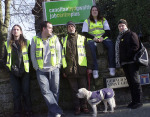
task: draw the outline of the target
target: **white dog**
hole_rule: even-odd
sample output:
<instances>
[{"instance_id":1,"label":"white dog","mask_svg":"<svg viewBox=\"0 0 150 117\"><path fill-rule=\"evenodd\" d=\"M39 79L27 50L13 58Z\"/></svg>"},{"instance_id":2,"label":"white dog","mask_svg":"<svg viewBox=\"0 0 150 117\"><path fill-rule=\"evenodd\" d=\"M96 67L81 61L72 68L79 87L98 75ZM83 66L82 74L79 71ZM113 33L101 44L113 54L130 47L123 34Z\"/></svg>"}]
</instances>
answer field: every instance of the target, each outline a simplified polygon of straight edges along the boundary
<instances>
[{"instance_id":1,"label":"white dog","mask_svg":"<svg viewBox=\"0 0 150 117\"><path fill-rule=\"evenodd\" d=\"M107 102L109 103L111 110L110 112L114 112L114 107L116 107L115 99L114 98L114 94L115 96L113 89L109 88L105 88L97 91L92 91L94 92L88 91L88 90L84 88L80 88L78 91L77 96L79 98L86 98L88 102L91 106L93 110L93 117L97 117L97 109L96 105L97 105L102 101L103 101L105 106L105 110L102 112L107 112Z\"/></svg>"}]
</instances>

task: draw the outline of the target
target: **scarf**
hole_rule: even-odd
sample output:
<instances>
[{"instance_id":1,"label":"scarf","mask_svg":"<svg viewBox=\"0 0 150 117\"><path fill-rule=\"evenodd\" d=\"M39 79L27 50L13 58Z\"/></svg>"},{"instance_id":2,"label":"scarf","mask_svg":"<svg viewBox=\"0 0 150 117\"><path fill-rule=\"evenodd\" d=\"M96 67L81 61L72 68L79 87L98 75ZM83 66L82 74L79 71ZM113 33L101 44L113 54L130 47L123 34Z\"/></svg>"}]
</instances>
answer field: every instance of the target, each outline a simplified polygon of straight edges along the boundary
<instances>
[{"instance_id":1,"label":"scarf","mask_svg":"<svg viewBox=\"0 0 150 117\"><path fill-rule=\"evenodd\" d=\"M121 67L120 62L120 60L119 53L120 55L119 51L120 39L121 39L123 35L128 29L126 28L123 32L119 32L119 34L116 40L115 49L115 54L116 64L116 68L120 68Z\"/></svg>"}]
</instances>

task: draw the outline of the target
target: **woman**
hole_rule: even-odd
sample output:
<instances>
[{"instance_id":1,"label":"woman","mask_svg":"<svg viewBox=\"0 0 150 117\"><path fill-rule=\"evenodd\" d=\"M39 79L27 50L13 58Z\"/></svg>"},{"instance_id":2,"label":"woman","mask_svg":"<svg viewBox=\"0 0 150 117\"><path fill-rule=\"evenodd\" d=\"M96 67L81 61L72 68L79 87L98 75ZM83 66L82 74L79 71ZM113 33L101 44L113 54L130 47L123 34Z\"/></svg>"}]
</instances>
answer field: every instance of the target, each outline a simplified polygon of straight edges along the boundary
<instances>
[{"instance_id":1,"label":"woman","mask_svg":"<svg viewBox=\"0 0 150 117\"><path fill-rule=\"evenodd\" d=\"M137 34L129 30L127 24L126 20L122 19L120 19L118 23L119 34L117 38L115 50L116 50L116 67L118 67L122 66L123 69L128 82L131 93L131 97L132 99L131 103L126 107L134 109L141 107L143 105L142 102L142 89L140 83L140 81L138 77L139 73L139 65L133 61L135 60L133 59L136 52L138 51L139 47L139 40Z\"/></svg>"},{"instance_id":2,"label":"woman","mask_svg":"<svg viewBox=\"0 0 150 117\"><path fill-rule=\"evenodd\" d=\"M30 117L32 116L31 106L31 102L29 88L30 77L29 76L29 49L30 41L24 38L21 26L20 26L16 24L12 27L10 39L9 40L5 42L4 53L3 59L3 63L6 68L10 73L10 80L12 87L13 92L14 110L14 117L21 117L22 115L22 108L23 108L25 112L25 116ZM22 96L24 100L24 107L22 107L21 100Z\"/></svg>"},{"instance_id":3,"label":"woman","mask_svg":"<svg viewBox=\"0 0 150 117\"><path fill-rule=\"evenodd\" d=\"M88 37L88 42L90 45L90 46L92 53L94 63L93 76L94 78L98 78L99 77L98 74L98 66L96 54L96 43L94 42L103 43L105 45L108 50L108 57L109 65L110 75L113 76L115 75L115 51L113 42L109 39L110 33L110 29L109 25L107 21L104 17L102 17L99 10L97 6L92 6L90 11L90 15L89 18L84 21L82 31L84 35L84 37L85 35L87 39Z\"/></svg>"}]
</instances>

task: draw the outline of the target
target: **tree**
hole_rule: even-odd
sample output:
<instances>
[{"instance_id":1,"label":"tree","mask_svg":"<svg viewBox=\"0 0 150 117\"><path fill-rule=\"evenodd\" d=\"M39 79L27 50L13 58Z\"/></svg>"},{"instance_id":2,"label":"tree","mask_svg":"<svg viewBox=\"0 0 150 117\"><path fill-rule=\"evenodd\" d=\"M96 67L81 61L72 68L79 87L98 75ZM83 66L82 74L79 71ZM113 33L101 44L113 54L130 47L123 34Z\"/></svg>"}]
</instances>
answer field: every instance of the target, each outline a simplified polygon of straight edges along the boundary
<instances>
[{"instance_id":1,"label":"tree","mask_svg":"<svg viewBox=\"0 0 150 117\"><path fill-rule=\"evenodd\" d=\"M7 39L7 35L8 29L10 18L10 6L11 0L1 0L0 3L0 58L1 60L4 50L3 49L5 40ZM5 7L4 11L5 9L4 14L2 10L3 8L2 4L3 4L2 2L4 2L4 8Z\"/></svg>"},{"instance_id":2,"label":"tree","mask_svg":"<svg viewBox=\"0 0 150 117\"><path fill-rule=\"evenodd\" d=\"M37 34L39 31L40 31L38 25L39 27L39 25L43 20L43 13L42 2L55 1L62 1L60 0L36 0L36 2L34 8L32 9L32 13L35 17L35 29Z\"/></svg>"},{"instance_id":3,"label":"tree","mask_svg":"<svg viewBox=\"0 0 150 117\"><path fill-rule=\"evenodd\" d=\"M7 37L9 33L10 28L11 30L12 25L17 24L21 25L21 26L23 29L24 34L26 32L28 36L32 33L29 32L33 32L35 30L34 27L34 18L32 17L31 10L34 4L33 5L34 1L34 0L27 1L25 0L1 0L0 3L0 60L2 57L3 53L4 43L7 39L9 37ZM30 33L27 33L28 32Z\"/></svg>"}]
</instances>

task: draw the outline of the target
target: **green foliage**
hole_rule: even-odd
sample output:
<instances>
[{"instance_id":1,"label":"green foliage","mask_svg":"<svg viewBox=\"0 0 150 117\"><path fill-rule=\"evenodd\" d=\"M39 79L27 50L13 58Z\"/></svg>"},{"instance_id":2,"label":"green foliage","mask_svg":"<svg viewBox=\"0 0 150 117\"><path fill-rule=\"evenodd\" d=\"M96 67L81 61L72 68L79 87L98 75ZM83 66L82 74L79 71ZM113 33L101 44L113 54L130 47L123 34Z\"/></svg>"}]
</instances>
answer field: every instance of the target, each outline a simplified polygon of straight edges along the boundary
<instances>
[{"instance_id":1,"label":"green foliage","mask_svg":"<svg viewBox=\"0 0 150 117\"><path fill-rule=\"evenodd\" d=\"M54 28L54 34L56 34L59 38L60 40L63 36L64 38L67 34L67 29L66 25L61 25L63 26L54 26L53 30ZM82 32L82 23L80 24L76 24L76 31L81 34Z\"/></svg>"},{"instance_id":2,"label":"green foliage","mask_svg":"<svg viewBox=\"0 0 150 117\"><path fill-rule=\"evenodd\" d=\"M104 16L108 20L110 27L112 31L112 38L115 39L118 33L117 23L119 20L120 19L126 19L128 23L129 28L134 31L138 34L144 37L150 36L150 32L149 28L150 24L150 0L116 0L101 0L97 1L97 3L98 7L99 6L101 11Z\"/></svg>"},{"instance_id":3,"label":"green foliage","mask_svg":"<svg viewBox=\"0 0 150 117\"><path fill-rule=\"evenodd\" d=\"M114 11L116 7L116 0L99 0L98 2L97 0L97 5L100 9L100 11L103 17L105 17L107 20L111 29L111 33L112 37L110 37L114 40L115 40L118 33L117 27L116 23L117 24L115 20L115 16Z\"/></svg>"},{"instance_id":4,"label":"green foliage","mask_svg":"<svg viewBox=\"0 0 150 117\"><path fill-rule=\"evenodd\" d=\"M127 20L129 28L139 34L143 34L141 35L146 36L150 35L150 29L149 31L150 21L149 23L150 17L150 0L143 0L145 1L139 0L117 0L116 3L116 7L114 12L115 16L115 19L118 20L122 18Z\"/></svg>"}]
</instances>

